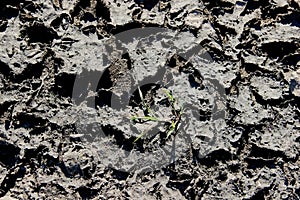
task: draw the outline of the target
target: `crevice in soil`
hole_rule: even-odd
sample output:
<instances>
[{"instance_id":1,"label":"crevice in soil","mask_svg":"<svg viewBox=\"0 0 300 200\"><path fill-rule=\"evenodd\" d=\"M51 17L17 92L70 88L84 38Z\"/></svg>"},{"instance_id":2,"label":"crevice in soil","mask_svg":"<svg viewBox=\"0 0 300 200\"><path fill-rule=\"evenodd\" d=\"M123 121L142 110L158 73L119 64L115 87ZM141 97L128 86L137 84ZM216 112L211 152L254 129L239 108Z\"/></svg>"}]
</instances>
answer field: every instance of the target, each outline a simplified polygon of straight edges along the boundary
<instances>
[{"instance_id":1,"label":"crevice in soil","mask_svg":"<svg viewBox=\"0 0 300 200\"><path fill-rule=\"evenodd\" d=\"M217 149L219 150L215 150L207 155L203 158L198 158L199 163L207 166L210 167L217 165L219 161L224 162L232 159L236 156L233 155L229 152L223 149Z\"/></svg>"},{"instance_id":2,"label":"crevice in soil","mask_svg":"<svg viewBox=\"0 0 300 200\"><path fill-rule=\"evenodd\" d=\"M118 146L123 149L127 151L131 151L134 147L135 146L134 139L136 139L132 137L128 139L126 138L125 137L123 132L114 127L110 125L103 125L102 128L103 132L108 136L114 136L115 141Z\"/></svg>"},{"instance_id":3,"label":"crevice in soil","mask_svg":"<svg viewBox=\"0 0 300 200\"><path fill-rule=\"evenodd\" d=\"M158 4L159 0L134 0L134 2L143 8L144 8L150 11L150 10L156 6Z\"/></svg>"},{"instance_id":4,"label":"crevice in soil","mask_svg":"<svg viewBox=\"0 0 300 200\"><path fill-rule=\"evenodd\" d=\"M29 43L33 43L37 42L49 44L55 39L57 39L59 38L56 32L51 28L47 27L44 24L36 22L30 26L25 28L26 29L21 31L21 35L24 36L26 35L28 38Z\"/></svg>"},{"instance_id":5,"label":"crevice in soil","mask_svg":"<svg viewBox=\"0 0 300 200\"><path fill-rule=\"evenodd\" d=\"M232 14L234 9L234 4L230 2L222 0L217 1L201 0L208 9L215 15L225 15L223 14L228 13Z\"/></svg>"},{"instance_id":6,"label":"crevice in soil","mask_svg":"<svg viewBox=\"0 0 300 200\"><path fill-rule=\"evenodd\" d=\"M47 120L40 117L36 116L32 114L22 113L18 113L13 119L12 125L13 125L15 129L22 127L27 129L31 128L35 128L42 127L46 125L48 121Z\"/></svg>"},{"instance_id":7,"label":"crevice in soil","mask_svg":"<svg viewBox=\"0 0 300 200\"><path fill-rule=\"evenodd\" d=\"M263 43L261 48L263 52L266 52L269 56L271 58L277 58L281 59L286 55L293 53L298 49L299 49L299 44L291 42L288 42L279 41L275 42ZM276 51L273 50L276 49Z\"/></svg>"},{"instance_id":8,"label":"crevice in soil","mask_svg":"<svg viewBox=\"0 0 300 200\"><path fill-rule=\"evenodd\" d=\"M79 193L79 194L81 198L85 200L93 198L98 194L99 190L90 188L91 187L84 186L81 186L75 190Z\"/></svg>"},{"instance_id":9,"label":"crevice in soil","mask_svg":"<svg viewBox=\"0 0 300 200\"><path fill-rule=\"evenodd\" d=\"M72 97L73 88L76 77L76 75L74 74L62 73L58 73L60 74L56 75L55 80L54 93L60 96L65 97Z\"/></svg>"},{"instance_id":10,"label":"crevice in soil","mask_svg":"<svg viewBox=\"0 0 300 200\"><path fill-rule=\"evenodd\" d=\"M23 178L24 177L26 172L26 168L23 166L17 166L17 167L12 169L9 174L5 177L0 186L0 197L6 196L5 195L9 190L15 186L17 179Z\"/></svg>"},{"instance_id":11,"label":"crevice in soil","mask_svg":"<svg viewBox=\"0 0 300 200\"><path fill-rule=\"evenodd\" d=\"M20 152L20 148L14 145L4 141L0 140L0 163L5 165L6 166L11 167L15 165L17 160L17 158Z\"/></svg>"},{"instance_id":12,"label":"crevice in soil","mask_svg":"<svg viewBox=\"0 0 300 200\"><path fill-rule=\"evenodd\" d=\"M110 12L105 3L101 0L97 0L96 11L96 16L105 20L108 22L111 22L110 13Z\"/></svg>"},{"instance_id":13,"label":"crevice in soil","mask_svg":"<svg viewBox=\"0 0 300 200\"><path fill-rule=\"evenodd\" d=\"M95 105L100 107L107 106L111 107L111 103L113 92L114 91L112 91L114 87L118 82L118 80L124 76L128 76L127 72L132 69L132 62L128 53L124 53L121 58L113 62L109 67L105 69L99 81L96 89L97 93L97 95L95 98Z\"/></svg>"},{"instance_id":14,"label":"crevice in soil","mask_svg":"<svg viewBox=\"0 0 300 200\"><path fill-rule=\"evenodd\" d=\"M79 0L79 1L70 13L70 14L74 20L74 17L79 15L80 11L88 7L90 7L91 3L90 4L90 0Z\"/></svg>"}]
</instances>

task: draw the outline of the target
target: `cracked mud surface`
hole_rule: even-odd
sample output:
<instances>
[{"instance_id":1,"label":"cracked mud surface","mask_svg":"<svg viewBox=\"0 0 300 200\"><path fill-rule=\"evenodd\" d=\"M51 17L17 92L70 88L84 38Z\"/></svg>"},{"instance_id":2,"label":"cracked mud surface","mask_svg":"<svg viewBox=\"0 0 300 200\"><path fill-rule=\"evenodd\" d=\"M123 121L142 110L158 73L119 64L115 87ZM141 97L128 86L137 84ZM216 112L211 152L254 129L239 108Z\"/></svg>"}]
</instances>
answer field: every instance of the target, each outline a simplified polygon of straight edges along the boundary
<instances>
[{"instance_id":1,"label":"cracked mud surface","mask_svg":"<svg viewBox=\"0 0 300 200\"><path fill-rule=\"evenodd\" d=\"M0 6L0 197L4 199L300 199L300 162L299 158L300 142L299 104L300 96L300 2L296 0L223 0L217 1L143 0L48 0L44 1L14 0L1 0ZM204 66L196 66L173 52L169 55L162 50L163 45L158 37L142 39L148 46L141 50L135 48L134 40L128 39L129 53L108 55L107 50L116 47L108 38L140 27L165 28L187 34L176 40L179 47L186 49L193 48L192 40L208 52L213 61ZM155 121L134 124L129 117L146 115L148 111L143 104L135 82L150 77L149 84L141 88L144 100L155 112L155 116L166 121L160 124ZM73 87L79 75L93 77L102 75L98 85L91 85L97 93L92 92L88 80L74 101ZM141 159L117 163L121 156L113 153L120 150L125 154L129 152L142 158L152 156L153 166ZM224 98L217 103L210 97L215 92L210 85L212 77L224 88ZM174 163L168 164L169 154L165 158L160 149L171 151L175 135L177 139L176 151L180 151ZM184 104L187 108L178 122L178 131L174 131L169 138L165 138L173 122L177 122L176 111ZM179 104L174 110L163 88L170 90ZM147 134L135 143L135 138L142 132L151 128L158 131ZM108 64L104 60L102 54L114 61ZM215 103L218 107L222 115L212 109ZM124 104L117 104L125 99L129 100ZM84 92L86 99L79 99ZM82 137L81 128L86 134ZM94 103L98 109L92 108Z\"/></svg>"}]
</instances>

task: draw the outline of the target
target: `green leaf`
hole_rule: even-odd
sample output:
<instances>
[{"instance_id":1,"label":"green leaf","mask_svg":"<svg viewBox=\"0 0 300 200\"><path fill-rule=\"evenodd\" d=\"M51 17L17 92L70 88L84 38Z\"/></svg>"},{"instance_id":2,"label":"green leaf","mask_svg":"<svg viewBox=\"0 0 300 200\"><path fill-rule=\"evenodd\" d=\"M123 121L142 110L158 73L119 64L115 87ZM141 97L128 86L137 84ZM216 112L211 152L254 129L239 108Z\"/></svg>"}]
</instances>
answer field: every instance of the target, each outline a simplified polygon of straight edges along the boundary
<instances>
[{"instance_id":1,"label":"green leaf","mask_svg":"<svg viewBox=\"0 0 300 200\"><path fill-rule=\"evenodd\" d=\"M140 89L140 87L138 87L139 95L144 105L144 100L143 95Z\"/></svg>"},{"instance_id":2,"label":"green leaf","mask_svg":"<svg viewBox=\"0 0 300 200\"><path fill-rule=\"evenodd\" d=\"M166 139L167 138L168 139L171 134L175 131L175 127L174 129L173 127L168 131Z\"/></svg>"},{"instance_id":3,"label":"green leaf","mask_svg":"<svg viewBox=\"0 0 300 200\"><path fill-rule=\"evenodd\" d=\"M131 117L131 119L132 121L141 120L155 121L159 121L159 119L155 117L149 116L137 117L139 116L135 116Z\"/></svg>"},{"instance_id":4,"label":"green leaf","mask_svg":"<svg viewBox=\"0 0 300 200\"><path fill-rule=\"evenodd\" d=\"M138 136L134 141L134 143L138 141L138 140L144 136L145 132L144 132Z\"/></svg>"},{"instance_id":5,"label":"green leaf","mask_svg":"<svg viewBox=\"0 0 300 200\"><path fill-rule=\"evenodd\" d=\"M138 90L140 98L142 102L142 105L145 106L143 107L147 109L148 113L154 114L153 113L149 105L148 104L147 105L145 101L141 90L139 86L138 89Z\"/></svg>"},{"instance_id":6,"label":"green leaf","mask_svg":"<svg viewBox=\"0 0 300 200\"><path fill-rule=\"evenodd\" d=\"M170 100L170 102L173 102L174 101L174 97L173 96L169 90L165 89L164 91Z\"/></svg>"},{"instance_id":7,"label":"green leaf","mask_svg":"<svg viewBox=\"0 0 300 200\"><path fill-rule=\"evenodd\" d=\"M175 131L176 125L178 122L179 121L174 122L173 120L172 123L170 127L171 127L167 134L167 138Z\"/></svg>"},{"instance_id":8,"label":"green leaf","mask_svg":"<svg viewBox=\"0 0 300 200\"><path fill-rule=\"evenodd\" d=\"M132 122L133 121L137 120L137 118L138 117L134 116L132 117L131 118Z\"/></svg>"}]
</instances>

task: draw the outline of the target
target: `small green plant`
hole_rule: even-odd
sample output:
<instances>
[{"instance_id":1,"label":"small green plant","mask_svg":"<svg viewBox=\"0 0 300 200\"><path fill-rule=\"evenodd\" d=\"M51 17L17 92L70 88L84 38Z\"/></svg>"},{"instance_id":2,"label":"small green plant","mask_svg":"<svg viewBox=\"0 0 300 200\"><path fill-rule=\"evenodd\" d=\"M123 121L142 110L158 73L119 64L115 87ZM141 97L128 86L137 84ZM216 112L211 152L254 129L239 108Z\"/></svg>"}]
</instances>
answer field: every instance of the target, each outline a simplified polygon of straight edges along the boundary
<instances>
[{"instance_id":1,"label":"small green plant","mask_svg":"<svg viewBox=\"0 0 300 200\"><path fill-rule=\"evenodd\" d=\"M176 100L172 94L172 92L166 89L164 89L164 91L168 98L168 100L172 108L172 112L174 116L169 120L161 119L155 116L155 114L151 109L149 105L145 102L143 95L139 87L138 86L139 95L143 106L147 111L147 115L145 116L135 116L131 117L131 120L135 122L141 122L152 121L156 122L160 121L161 122L170 123L170 125L167 130L166 140L167 139L168 139L171 134L177 131L177 127L180 121L181 117L183 113L183 108L181 107L178 109L176 109ZM148 131L145 131L139 135L134 141L135 142L142 138L146 133Z\"/></svg>"}]
</instances>

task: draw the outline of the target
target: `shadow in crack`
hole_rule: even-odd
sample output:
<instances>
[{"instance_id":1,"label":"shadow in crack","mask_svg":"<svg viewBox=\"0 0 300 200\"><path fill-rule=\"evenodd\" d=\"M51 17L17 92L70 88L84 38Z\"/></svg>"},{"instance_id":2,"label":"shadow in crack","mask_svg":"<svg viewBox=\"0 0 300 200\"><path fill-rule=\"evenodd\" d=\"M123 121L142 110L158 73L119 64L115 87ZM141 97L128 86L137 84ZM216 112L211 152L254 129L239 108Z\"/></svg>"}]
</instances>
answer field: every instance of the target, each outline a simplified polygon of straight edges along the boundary
<instances>
[{"instance_id":1,"label":"shadow in crack","mask_svg":"<svg viewBox=\"0 0 300 200\"><path fill-rule=\"evenodd\" d=\"M155 8L155 5L160 1L158 0L135 0L135 3L139 4L140 6L146 8L144 9L151 10L154 6Z\"/></svg>"}]
</instances>

